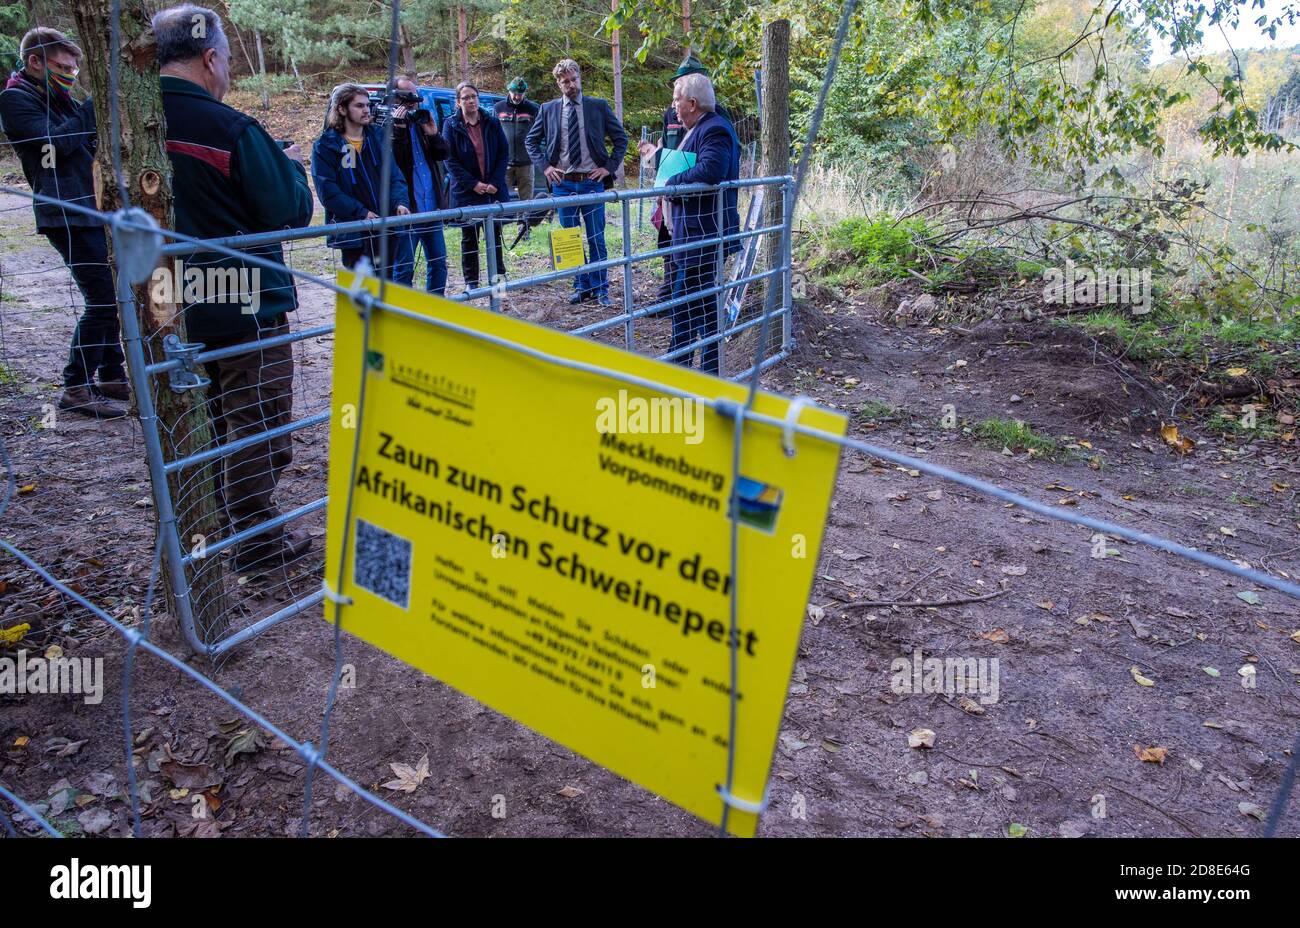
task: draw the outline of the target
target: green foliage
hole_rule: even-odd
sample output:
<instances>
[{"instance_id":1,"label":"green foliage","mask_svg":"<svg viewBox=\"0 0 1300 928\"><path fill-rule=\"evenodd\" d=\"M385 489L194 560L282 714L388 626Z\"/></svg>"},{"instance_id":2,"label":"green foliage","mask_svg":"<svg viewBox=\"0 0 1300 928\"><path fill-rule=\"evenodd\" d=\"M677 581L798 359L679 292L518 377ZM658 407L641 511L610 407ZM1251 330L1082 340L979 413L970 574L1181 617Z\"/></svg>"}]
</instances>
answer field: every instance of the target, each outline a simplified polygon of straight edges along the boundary
<instances>
[{"instance_id":1,"label":"green foliage","mask_svg":"<svg viewBox=\"0 0 1300 928\"><path fill-rule=\"evenodd\" d=\"M1032 455L1053 459L1061 453L1061 447L1056 440L1036 434L1030 426L1019 420L991 418L981 421L972 427L972 433L982 444L999 450L1004 448L1014 451L1026 451Z\"/></svg>"},{"instance_id":2,"label":"green foliage","mask_svg":"<svg viewBox=\"0 0 1300 928\"><path fill-rule=\"evenodd\" d=\"M1254 319L1223 315L1208 317L1189 304L1179 304L1169 310L1139 317L1108 310L1070 318L1067 323L1101 338L1114 349L1138 361L1179 360L1202 366L1211 379L1228 380L1228 368L1241 367L1257 376L1268 376L1280 367L1300 368L1300 317Z\"/></svg>"},{"instance_id":3,"label":"green foliage","mask_svg":"<svg viewBox=\"0 0 1300 928\"><path fill-rule=\"evenodd\" d=\"M824 272L829 269L841 275L859 276L873 282L910 277L907 269L917 267L924 250L921 242L929 231L923 219L915 218L897 222L888 217L874 219L860 217L844 221L827 229L806 256L811 270Z\"/></svg>"},{"instance_id":4,"label":"green foliage","mask_svg":"<svg viewBox=\"0 0 1300 928\"><path fill-rule=\"evenodd\" d=\"M283 74L267 73L265 83L259 73L237 79L235 83L236 89L250 92L261 93L264 85L267 92L271 94L285 93L295 86L296 82L293 74Z\"/></svg>"}]
</instances>

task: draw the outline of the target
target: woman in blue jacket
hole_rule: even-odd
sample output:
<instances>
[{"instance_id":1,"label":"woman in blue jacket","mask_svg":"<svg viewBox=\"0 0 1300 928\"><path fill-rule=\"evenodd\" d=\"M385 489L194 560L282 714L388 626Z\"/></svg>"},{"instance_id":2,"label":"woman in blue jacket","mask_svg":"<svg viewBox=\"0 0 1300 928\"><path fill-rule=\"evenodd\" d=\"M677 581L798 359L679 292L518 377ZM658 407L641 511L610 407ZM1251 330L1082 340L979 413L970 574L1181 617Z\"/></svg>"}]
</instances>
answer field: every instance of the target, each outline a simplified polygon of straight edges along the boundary
<instances>
[{"instance_id":1,"label":"woman in blue jacket","mask_svg":"<svg viewBox=\"0 0 1300 928\"><path fill-rule=\"evenodd\" d=\"M478 89L466 81L456 87L458 110L444 121L443 134L450 148L447 161L453 208L460 208L510 200L506 178L509 152L507 140L498 120L480 107ZM461 262L467 289L479 287L479 221L462 227ZM494 220L496 266L499 275L504 276L505 271L500 220Z\"/></svg>"},{"instance_id":2,"label":"woman in blue jacket","mask_svg":"<svg viewBox=\"0 0 1300 928\"><path fill-rule=\"evenodd\" d=\"M343 84L333 89L325 130L313 145L311 167L316 192L325 209L326 224L380 218L381 206L383 134L372 122L367 91L357 84ZM343 266L353 268L362 255L367 256L375 268L379 266L380 236L375 233L355 232L329 235L327 245L341 250ZM394 167L390 170L388 216L409 214L408 190L401 171ZM388 232L388 275L391 279L395 266L410 263L408 235L404 229Z\"/></svg>"}]
</instances>

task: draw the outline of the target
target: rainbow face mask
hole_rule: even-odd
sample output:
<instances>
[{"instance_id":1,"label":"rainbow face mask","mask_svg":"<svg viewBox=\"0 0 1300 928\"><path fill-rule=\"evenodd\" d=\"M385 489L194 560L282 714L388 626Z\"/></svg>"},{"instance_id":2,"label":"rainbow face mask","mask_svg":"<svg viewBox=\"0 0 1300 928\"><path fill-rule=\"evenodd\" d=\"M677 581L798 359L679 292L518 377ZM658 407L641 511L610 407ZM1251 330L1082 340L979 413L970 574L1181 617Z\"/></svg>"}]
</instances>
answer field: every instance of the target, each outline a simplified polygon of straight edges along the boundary
<instances>
[{"instance_id":1,"label":"rainbow face mask","mask_svg":"<svg viewBox=\"0 0 1300 928\"><path fill-rule=\"evenodd\" d=\"M70 94L71 90L75 84L76 80L76 72L68 73L59 72L52 69L47 69L47 79L51 88L66 95Z\"/></svg>"}]
</instances>

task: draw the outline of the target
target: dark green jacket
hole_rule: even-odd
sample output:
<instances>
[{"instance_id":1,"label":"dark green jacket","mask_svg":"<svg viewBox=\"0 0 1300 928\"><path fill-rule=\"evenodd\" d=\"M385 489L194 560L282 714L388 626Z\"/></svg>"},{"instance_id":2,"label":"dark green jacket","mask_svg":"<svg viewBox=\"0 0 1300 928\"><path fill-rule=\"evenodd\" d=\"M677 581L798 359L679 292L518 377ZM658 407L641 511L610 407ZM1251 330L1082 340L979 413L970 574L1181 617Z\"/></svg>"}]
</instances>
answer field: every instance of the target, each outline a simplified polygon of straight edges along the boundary
<instances>
[{"instance_id":1,"label":"dark green jacket","mask_svg":"<svg viewBox=\"0 0 1300 928\"><path fill-rule=\"evenodd\" d=\"M214 238L303 227L310 223L314 204L303 165L288 158L257 120L217 101L196 83L165 75L160 79L166 120L167 148L172 164L176 231L197 237ZM187 270L197 267L248 268L250 281L259 283L256 314L248 311L252 305L245 295L222 299L222 292L205 293L199 301L183 303L189 337L196 341L237 336L277 323L281 314L297 308L296 290L288 270L253 269L240 259L202 251L184 260ZM279 243L241 250L283 265L283 252Z\"/></svg>"}]
</instances>

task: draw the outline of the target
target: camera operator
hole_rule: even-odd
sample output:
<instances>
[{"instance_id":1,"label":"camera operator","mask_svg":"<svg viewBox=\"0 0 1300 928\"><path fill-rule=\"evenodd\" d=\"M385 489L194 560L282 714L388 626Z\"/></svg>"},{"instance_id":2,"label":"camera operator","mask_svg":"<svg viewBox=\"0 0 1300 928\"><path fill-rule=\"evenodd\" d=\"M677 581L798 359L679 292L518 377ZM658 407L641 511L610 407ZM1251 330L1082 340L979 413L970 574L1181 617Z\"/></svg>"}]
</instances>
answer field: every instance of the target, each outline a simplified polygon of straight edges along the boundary
<instances>
[{"instance_id":1,"label":"camera operator","mask_svg":"<svg viewBox=\"0 0 1300 928\"><path fill-rule=\"evenodd\" d=\"M416 83L410 76L401 76L395 82L391 117L393 124L392 147L394 160L406 180L413 213L448 209L445 168L443 164L449 153L448 145L438 130L432 113L422 107ZM447 277L446 248L442 222L412 225L409 232L409 247L402 253L410 259L402 261L394 270L394 282L411 287L414 277L416 244L423 248L426 264L426 290L437 295L444 295Z\"/></svg>"}]
</instances>

